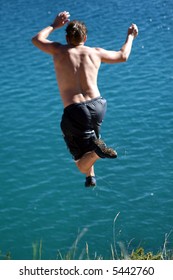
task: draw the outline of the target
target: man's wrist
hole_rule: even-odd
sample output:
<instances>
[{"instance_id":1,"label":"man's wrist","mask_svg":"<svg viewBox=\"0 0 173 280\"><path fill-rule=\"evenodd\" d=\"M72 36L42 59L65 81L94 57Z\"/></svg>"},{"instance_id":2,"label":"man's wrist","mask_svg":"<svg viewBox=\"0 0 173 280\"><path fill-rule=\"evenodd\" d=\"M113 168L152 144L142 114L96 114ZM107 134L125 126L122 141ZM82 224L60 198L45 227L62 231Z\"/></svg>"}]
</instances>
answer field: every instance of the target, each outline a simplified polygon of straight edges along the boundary
<instances>
[{"instance_id":1,"label":"man's wrist","mask_svg":"<svg viewBox=\"0 0 173 280\"><path fill-rule=\"evenodd\" d=\"M132 42L135 38L134 34L128 34L128 38L132 40Z\"/></svg>"},{"instance_id":2,"label":"man's wrist","mask_svg":"<svg viewBox=\"0 0 173 280\"><path fill-rule=\"evenodd\" d=\"M53 30L57 29L61 26L57 26L57 24L53 23L50 25L53 29Z\"/></svg>"},{"instance_id":3,"label":"man's wrist","mask_svg":"<svg viewBox=\"0 0 173 280\"><path fill-rule=\"evenodd\" d=\"M55 29L55 25L53 24L51 24L50 27L53 27L51 28Z\"/></svg>"}]
</instances>

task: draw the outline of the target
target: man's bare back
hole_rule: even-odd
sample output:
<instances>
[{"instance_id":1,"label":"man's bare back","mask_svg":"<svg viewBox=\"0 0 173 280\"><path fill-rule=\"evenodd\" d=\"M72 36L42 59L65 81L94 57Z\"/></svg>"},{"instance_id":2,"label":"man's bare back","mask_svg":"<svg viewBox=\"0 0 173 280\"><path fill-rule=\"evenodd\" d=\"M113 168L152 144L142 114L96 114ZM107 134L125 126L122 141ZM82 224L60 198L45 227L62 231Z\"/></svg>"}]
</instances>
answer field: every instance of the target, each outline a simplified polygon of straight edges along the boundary
<instances>
[{"instance_id":1,"label":"man's bare back","mask_svg":"<svg viewBox=\"0 0 173 280\"><path fill-rule=\"evenodd\" d=\"M101 62L112 63L116 63L123 62L127 60L130 54L133 40L137 35L138 31L136 25L132 24L128 31L128 35L125 43L119 51L108 51L104 49L100 48L92 48L84 46L87 36L86 36L82 42L75 46L70 43L67 38L67 45L65 45L47 40L47 38L54 30L59 28L65 25L69 20L69 13L65 11L59 14L55 19L53 24L40 31L32 40L35 45L43 51L53 55L54 62L57 80L62 100L65 107L73 103L77 103L81 102L100 96L100 93L97 84L97 80L98 72Z\"/></svg>"},{"instance_id":2,"label":"man's bare back","mask_svg":"<svg viewBox=\"0 0 173 280\"><path fill-rule=\"evenodd\" d=\"M91 99L100 96L100 93L97 84L97 80L98 72L101 62L98 52L95 48L85 47L87 46L81 45L75 47L67 45L60 45L57 49L57 53L53 57L55 68L56 76L61 96L65 108L70 104L83 102Z\"/></svg>"}]
</instances>

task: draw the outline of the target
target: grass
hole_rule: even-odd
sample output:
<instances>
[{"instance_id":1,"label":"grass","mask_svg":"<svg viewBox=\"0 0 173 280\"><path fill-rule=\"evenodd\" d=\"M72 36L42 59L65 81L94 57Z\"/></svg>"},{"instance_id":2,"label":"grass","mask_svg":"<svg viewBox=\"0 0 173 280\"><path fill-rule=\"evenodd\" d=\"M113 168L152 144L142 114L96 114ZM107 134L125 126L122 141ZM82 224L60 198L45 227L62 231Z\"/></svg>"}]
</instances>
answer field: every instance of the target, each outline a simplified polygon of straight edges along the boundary
<instances>
[{"instance_id":1,"label":"grass","mask_svg":"<svg viewBox=\"0 0 173 280\"><path fill-rule=\"evenodd\" d=\"M155 254L151 251L147 252L146 253L143 247L141 247L134 249L130 252L126 249L123 243L119 243L119 250L118 251L121 253L117 253L117 249L116 250L114 249L112 243L110 246L110 260L173 260L173 250L167 250L165 246L165 244L163 250ZM95 253L94 257L90 257L89 245L86 242L85 247L79 254L77 248L78 241L76 240L75 242L68 252L64 254L62 254L59 250L55 259L60 260L78 260L76 259L83 260L106 260L108 259L103 256L99 255L95 252ZM42 251L43 247L42 242L41 240L40 243L33 243L32 246L32 259L35 260L41 260L42 258ZM8 253L4 254L0 251L0 260L11 260L13 259L11 253L12 252L6 252Z\"/></svg>"},{"instance_id":2,"label":"grass","mask_svg":"<svg viewBox=\"0 0 173 280\"><path fill-rule=\"evenodd\" d=\"M110 256L109 260L173 260L173 250L168 250L166 246L168 240L166 234L165 241L163 247L163 249L159 251L161 252L154 253L150 251L149 252L145 252L144 248L140 247L136 248L129 252L129 251L121 241L117 243L118 247L119 248L115 247L115 243L110 245ZM97 255L96 251L94 257L90 258L90 252L88 243L85 244L85 248L82 251L77 254L77 246L79 239L77 238L70 250L65 254L63 256L60 251L58 251L57 258L57 259L66 260L77 260L75 259L84 260L108 260L108 258L103 258L105 257L101 255Z\"/></svg>"},{"instance_id":3,"label":"grass","mask_svg":"<svg viewBox=\"0 0 173 280\"><path fill-rule=\"evenodd\" d=\"M169 260L173 260L173 250L168 250L165 255L162 251L155 254L152 252L145 252L144 248L140 247L136 249L129 253L125 250L121 248L120 255L115 256L114 250L113 249L111 244L110 252L110 256L109 260ZM93 257L91 258L90 256L88 243L87 242L85 247L78 256L75 252L78 250L75 247L70 249L64 256L59 250L55 259L60 260L78 260L76 259L83 260L108 260L108 259L103 256L95 254L94 259ZM35 260L41 260L42 252L42 246L40 243L39 245L35 243L33 246L33 255L32 259ZM0 260L11 260L13 259L11 253L12 252L6 252L8 253L4 254L0 251ZM21 259L22 261L22 256Z\"/></svg>"},{"instance_id":4,"label":"grass","mask_svg":"<svg viewBox=\"0 0 173 280\"><path fill-rule=\"evenodd\" d=\"M4 254L0 251L0 260L11 260L12 259L11 254L11 252L6 252L8 253Z\"/></svg>"},{"instance_id":5,"label":"grass","mask_svg":"<svg viewBox=\"0 0 173 280\"><path fill-rule=\"evenodd\" d=\"M117 242L115 238L115 229L116 221L120 213L118 213L114 219L113 224L113 244L110 245L110 260L173 260L173 250L167 249L167 245L169 240L169 238L172 233L172 231L168 234L166 234L164 242L163 247L158 253L154 253L150 251L146 253L143 247L134 248L133 250L129 252L129 248L131 243L130 241L127 247L126 247L123 242ZM80 253L78 247L79 242L85 234L87 230L85 228L77 237L75 241L72 245L68 252L67 251L64 255L59 249L55 258L55 259L60 260L104 260L108 260L104 256L98 255L95 251L94 257L91 257L88 243L85 243L85 249L84 247ZM32 260L41 260L42 258L43 244L41 239L40 242L36 242L32 244ZM13 259L10 251L4 254L0 251L0 259L7 260Z\"/></svg>"}]
</instances>

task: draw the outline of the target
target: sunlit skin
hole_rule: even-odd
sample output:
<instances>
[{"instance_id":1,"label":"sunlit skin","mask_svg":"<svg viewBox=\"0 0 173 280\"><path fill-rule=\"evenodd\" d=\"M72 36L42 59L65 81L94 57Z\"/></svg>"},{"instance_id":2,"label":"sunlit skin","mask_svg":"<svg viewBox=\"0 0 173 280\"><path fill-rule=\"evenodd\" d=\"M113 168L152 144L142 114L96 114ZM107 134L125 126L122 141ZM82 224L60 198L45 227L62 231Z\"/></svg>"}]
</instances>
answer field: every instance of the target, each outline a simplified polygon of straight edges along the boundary
<instances>
[{"instance_id":1,"label":"sunlit skin","mask_svg":"<svg viewBox=\"0 0 173 280\"><path fill-rule=\"evenodd\" d=\"M138 36L138 27L133 23L128 29L126 40L119 51L109 51L102 48L92 48L84 45L87 39L86 35L84 40L77 45L72 45L66 37L67 43L64 45L58 42L54 42L47 39L52 32L62 27L69 22L70 14L66 10L57 15L53 23L42 30L35 36L31 39L34 45L41 50L53 56L53 58L56 76L61 97L64 107L71 105L69 104L84 102L100 96L100 94L97 83L98 72L102 62L107 63L119 63L127 61L131 52L133 41ZM87 176L94 176L94 163L100 158L93 150L83 155L79 160L75 161L79 170Z\"/></svg>"}]
</instances>

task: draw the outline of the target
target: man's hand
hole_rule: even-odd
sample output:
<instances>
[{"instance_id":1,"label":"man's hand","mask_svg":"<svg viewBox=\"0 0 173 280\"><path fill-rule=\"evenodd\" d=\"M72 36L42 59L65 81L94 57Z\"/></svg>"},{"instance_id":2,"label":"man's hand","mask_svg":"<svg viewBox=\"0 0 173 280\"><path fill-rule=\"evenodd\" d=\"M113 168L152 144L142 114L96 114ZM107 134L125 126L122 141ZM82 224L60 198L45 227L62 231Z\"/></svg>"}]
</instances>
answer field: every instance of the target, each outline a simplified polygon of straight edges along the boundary
<instances>
[{"instance_id":1,"label":"man's hand","mask_svg":"<svg viewBox=\"0 0 173 280\"><path fill-rule=\"evenodd\" d=\"M60 12L56 17L52 25L51 25L54 29L59 28L63 26L68 22L70 21L69 19L70 15L69 12L65 11L64 12Z\"/></svg>"},{"instance_id":2,"label":"man's hand","mask_svg":"<svg viewBox=\"0 0 173 280\"><path fill-rule=\"evenodd\" d=\"M132 35L135 39L137 37L138 33L138 28L136 24L132 24L129 28L128 31L128 35Z\"/></svg>"},{"instance_id":3,"label":"man's hand","mask_svg":"<svg viewBox=\"0 0 173 280\"><path fill-rule=\"evenodd\" d=\"M59 28L66 24L69 20L70 15L69 12L65 11L58 14L53 23L50 27L50 25L45 28L38 33L37 35L32 38L32 43L41 50L51 55L53 55L57 53L59 43L53 42L47 39L50 34L57 28Z\"/></svg>"}]
</instances>

